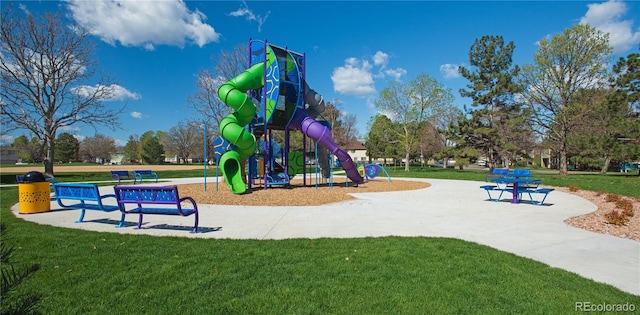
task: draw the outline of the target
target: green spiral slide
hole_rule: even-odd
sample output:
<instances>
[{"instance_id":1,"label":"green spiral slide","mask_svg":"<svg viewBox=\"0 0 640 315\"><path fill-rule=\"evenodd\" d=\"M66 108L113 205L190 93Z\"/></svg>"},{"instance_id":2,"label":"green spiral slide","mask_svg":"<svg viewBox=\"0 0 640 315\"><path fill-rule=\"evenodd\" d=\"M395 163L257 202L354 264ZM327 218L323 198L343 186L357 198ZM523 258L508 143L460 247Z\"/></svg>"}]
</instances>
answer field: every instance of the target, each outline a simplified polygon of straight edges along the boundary
<instances>
[{"instance_id":1,"label":"green spiral slide","mask_svg":"<svg viewBox=\"0 0 640 315\"><path fill-rule=\"evenodd\" d=\"M256 143L256 137L250 132L244 126L250 123L256 112L256 106L251 100L246 93L249 90L261 88L263 85L264 63L257 63L239 75L224 83L218 90L218 96L226 105L234 109L234 112L222 119L219 127L221 136L235 146L235 149L228 151L221 156L219 162L219 166L227 184L232 192L236 194L243 194L246 190L246 185L243 179L241 165L241 161L254 154Z\"/></svg>"}]
</instances>

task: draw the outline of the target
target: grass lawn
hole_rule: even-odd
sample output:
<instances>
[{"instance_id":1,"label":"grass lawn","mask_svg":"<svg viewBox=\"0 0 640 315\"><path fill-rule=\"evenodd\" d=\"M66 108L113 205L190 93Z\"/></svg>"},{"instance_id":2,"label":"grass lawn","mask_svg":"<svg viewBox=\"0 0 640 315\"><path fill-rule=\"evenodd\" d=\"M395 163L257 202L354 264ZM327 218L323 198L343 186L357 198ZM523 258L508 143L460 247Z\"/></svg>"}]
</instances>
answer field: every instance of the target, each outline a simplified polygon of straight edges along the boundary
<instances>
[{"instance_id":1,"label":"grass lawn","mask_svg":"<svg viewBox=\"0 0 640 315\"><path fill-rule=\"evenodd\" d=\"M17 188L1 189L0 219L9 229L1 242L14 244L17 249L13 262L16 267L36 263L41 267L10 294L2 297L2 306L26 294L39 294L41 299L36 308L44 314L299 314L383 314L490 314L573 313L577 302L618 304L631 303L640 310L640 298L614 288L544 264L477 244L448 238L394 237L342 239L298 239L275 241L193 239L93 232L37 225L14 217L9 208L17 202ZM448 171L431 173L411 172L411 176L469 179L483 180L483 172ZM68 178L94 180L104 174L82 175L78 173ZM571 175L566 184L582 184L584 178L571 182ZM612 176L611 181L625 180L624 176ZM401 171L391 176L410 176ZM595 176L597 183L607 182Z\"/></svg>"}]
</instances>

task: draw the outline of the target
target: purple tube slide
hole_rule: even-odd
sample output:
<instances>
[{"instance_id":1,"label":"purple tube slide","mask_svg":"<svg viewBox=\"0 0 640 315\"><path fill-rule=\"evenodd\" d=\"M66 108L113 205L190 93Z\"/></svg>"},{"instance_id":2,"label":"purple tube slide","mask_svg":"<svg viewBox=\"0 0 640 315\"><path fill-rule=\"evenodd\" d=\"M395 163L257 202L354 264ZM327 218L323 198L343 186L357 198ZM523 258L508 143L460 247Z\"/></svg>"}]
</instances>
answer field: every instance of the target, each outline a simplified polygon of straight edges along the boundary
<instances>
[{"instance_id":1,"label":"purple tube slide","mask_svg":"<svg viewBox=\"0 0 640 315\"><path fill-rule=\"evenodd\" d=\"M355 164L352 160L348 153L338 147L333 140L331 136L330 130L319 122L309 116L303 110L296 110L296 111L290 125L292 128L300 130L302 133L318 142L320 145L328 150L337 157L346 172L348 177L355 183L361 183L364 181L362 177L358 172Z\"/></svg>"}]
</instances>

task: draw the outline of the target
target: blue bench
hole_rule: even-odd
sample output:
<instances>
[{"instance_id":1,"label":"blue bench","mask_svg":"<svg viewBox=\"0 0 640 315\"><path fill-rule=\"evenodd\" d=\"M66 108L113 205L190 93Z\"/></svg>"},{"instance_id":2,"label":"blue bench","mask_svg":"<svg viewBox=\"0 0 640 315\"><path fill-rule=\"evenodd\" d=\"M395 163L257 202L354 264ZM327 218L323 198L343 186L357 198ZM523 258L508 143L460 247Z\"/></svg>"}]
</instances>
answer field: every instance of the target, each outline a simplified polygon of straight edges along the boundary
<instances>
[{"instance_id":1,"label":"blue bench","mask_svg":"<svg viewBox=\"0 0 640 315\"><path fill-rule=\"evenodd\" d=\"M484 189L487 193L490 201L495 202L496 202L500 201L504 192L508 192L510 193L512 192L512 188L503 187L503 186L500 187L496 185L484 185L479 188ZM494 198L491 193L492 192L499 192L498 196Z\"/></svg>"},{"instance_id":2,"label":"blue bench","mask_svg":"<svg viewBox=\"0 0 640 315\"><path fill-rule=\"evenodd\" d=\"M186 197L180 198L177 186L121 186L119 185L114 187L116 199L120 210L123 214L121 221L118 227L124 227L125 214L139 214L137 229L141 228L144 213L145 214L173 215L186 216L195 215L195 223L191 233L198 233L198 209L195 200L190 197ZM183 203L188 204L187 209L182 206ZM134 207L128 209L127 205L133 205Z\"/></svg>"},{"instance_id":3,"label":"blue bench","mask_svg":"<svg viewBox=\"0 0 640 315\"><path fill-rule=\"evenodd\" d=\"M130 171L122 170L118 170L114 171L110 171L110 174L113 181L117 180L118 182L119 185L121 181L123 179L131 180L131 174L128 172Z\"/></svg>"},{"instance_id":4,"label":"blue bench","mask_svg":"<svg viewBox=\"0 0 640 315\"><path fill-rule=\"evenodd\" d=\"M155 179L156 184L158 181L158 177L157 173L153 172L150 170L134 170L134 184L135 184L137 180L140 184L144 178L151 179Z\"/></svg>"},{"instance_id":5,"label":"blue bench","mask_svg":"<svg viewBox=\"0 0 640 315\"><path fill-rule=\"evenodd\" d=\"M527 194L532 204L537 205L544 205L544 201L545 201L549 193L555 190L556 189L550 188L538 188L532 189L526 188L528 189L522 189L521 194ZM533 198L533 194L539 194L543 195L541 200L537 201Z\"/></svg>"},{"instance_id":6,"label":"blue bench","mask_svg":"<svg viewBox=\"0 0 640 315\"><path fill-rule=\"evenodd\" d=\"M115 194L100 195L100 193L97 185L93 184L61 183L55 183L53 186L55 195L58 205L64 209L80 209L81 213L79 218L76 223L84 222L83 221L86 210L95 210L107 212L117 211L120 208L116 205L105 205L102 201L106 198L115 198ZM71 204L65 204L62 200L68 200L79 201L79 203ZM122 221L124 218L124 213L121 219Z\"/></svg>"},{"instance_id":7,"label":"blue bench","mask_svg":"<svg viewBox=\"0 0 640 315\"><path fill-rule=\"evenodd\" d=\"M517 192L519 196L517 197L520 201L522 195L528 195L530 200L532 204L537 205L543 205L549 193L556 189L550 188L526 187L524 187L519 187ZM497 185L484 185L479 187L485 190L489 196L489 200L493 202L497 202L501 200L503 193L506 192L513 194L513 187L501 187ZM537 201L532 195L539 194L543 195L541 200ZM494 198L490 192L499 192L498 196Z\"/></svg>"},{"instance_id":8,"label":"blue bench","mask_svg":"<svg viewBox=\"0 0 640 315\"><path fill-rule=\"evenodd\" d=\"M509 174L509 169L507 168L495 168L489 172L488 171L485 175L485 182L489 182L496 178L503 178Z\"/></svg>"}]
</instances>

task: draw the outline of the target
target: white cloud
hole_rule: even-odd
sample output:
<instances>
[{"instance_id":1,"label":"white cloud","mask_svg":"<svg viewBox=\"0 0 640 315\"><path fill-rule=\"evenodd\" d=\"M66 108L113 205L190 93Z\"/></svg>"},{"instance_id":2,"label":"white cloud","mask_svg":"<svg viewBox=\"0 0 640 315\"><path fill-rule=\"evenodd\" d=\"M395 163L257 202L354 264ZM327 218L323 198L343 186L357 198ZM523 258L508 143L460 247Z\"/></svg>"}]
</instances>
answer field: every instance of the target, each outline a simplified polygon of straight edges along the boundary
<instances>
[{"instance_id":1,"label":"white cloud","mask_svg":"<svg viewBox=\"0 0 640 315\"><path fill-rule=\"evenodd\" d=\"M389 56L388 54L381 51L377 51L372 58L375 66L381 66L379 67L385 68L389 61Z\"/></svg>"},{"instance_id":2,"label":"white cloud","mask_svg":"<svg viewBox=\"0 0 640 315\"><path fill-rule=\"evenodd\" d=\"M622 20L628 10L627 5L621 1L611 0L606 2L588 4L588 11L580 20L580 24L588 24L599 30L609 34L609 44L613 47L614 53L622 53L632 48L640 43L640 29L633 30L634 20Z\"/></svg>"},{"instance_id":3,"label":"white cloud","mask_svg":"<svg viewBox=\"0 0 640 315\"><path fill-rule=\"evenodd\" d=\"M113 100L122 100L129 99L138 100L142 98L140 94L132 92L123 87L119 85L114 84L110 86L112 87L114 92L114 96L110 99Z\"/></svg>"},{"instance_id":4,"label":"white cloud","mask_svg":"<svg viewBox=\"0 0 640 315\"><path fill-rule=\"evenodd\" d=\"M381 110L377 112L379 113L378 114L385 116L391 120L394 121L398 120L400 117L401 116L392 111L388 110Z\"/></svg>"},{"instance_id":5,"label":"white cloud","mask_svg":"<svg viewBox=\"0 0 640 315\"><path fill-rule=\"evenodd\" d=\"M20 10L22 10L25 14L30 15L31 15L30 9L29 11L25 4L20 3L19 6L18 4Z\"/></svg>"},{"instance_id":6,"label":"white cloud","mask_svg":"<svg viewBox=\"0 0 640 315\"><path fill-rule=\"evenodd\" d=\"M0 144L4 145L8 145L14 142L14 136L10 135L0 135Z\"/></svg>"},{"instance_id":7,"label":"white cloud","mask_svg":"<svg viewBox=\"0 0 640 315\"><path fill-rule=\"evenodd\" d=\"M461 77L458 68L459 70L460 65L454 64L443 64L441 65L440 66L440 72L443 77L447 79L452 79Z\"/></svg>"},{"instance_id":8,"label":"white cloud","mask_svg":"<svg viewBox=\"0 0 640 315\"><path fill-rule=\"evenodd\" d=\"M344 94L360 97L368 97L376 93L375 84L375 80L382 79L388 76L397 81L403 76L407 74L407 70L399 67L395 68L387 68L390 58L389 54L378 50L371 58L371 61L352 57L345 59L345 65L334 69L333 73L331 78L333 82L335 91ZM376 69L374 72L374 66Z\"/></svg>"},{"instance_id":9,"label":"white cloud","mask_svg":"<svg viewBox=\"0 0 640 315\"><path fill-rule=\"evenodd\" d=\"M76 126L61 126L61 127L57 129L62 132L67 132L73 134L74 134L80 131L80 127Z\"/></svg>"},{"instance_id":10,"label":"white cloud","mask_svg":"<svg viewBox=\"0 0 640 315\"><path fill-rule=\"evenodd\" d=\"M116 139L115 138L115 143L116 147L125 147L128 142L128 140Z\"/></svg>"},{"instance_id":11,"label":"white cloud","mask_svg":"<svg viewBox=\"0 0 640 315\"><path fill-rule=\"evenodd\" d=\"M77 139L80 143L81 142L86 139L86 136L81 135L77 134L73 134L73 137Z\"/></svg>"},{"instance_id":12,"label":"white cloud","mask_svg":"<svg viewBox=\"0 0 640 315\"><path fill-rule=\"evenodd\" d=\"M143 119L147 117L148 116L140 112L134 111L130 113L131 117L138 119Z\"/></svg>"},{"instance_id":13,"label":"white cloud","mask_svg":"<svg viewBox=\"0 0 640 315\"><path fill-rule=\"evenodd\" d=\"M81 26L86 28L109 44L114 45L118 42L124 46L143 47L148 50L153 50L155 45L171 45L183 48L187 40L201 47L210 42L217 42L220 36L211 25L205 23L206 16L198 10L190 11L182 0L159 1L95 0L91 1L77 0L66 0L73 19Z\"/></svg>"},{"instance_id":14,"label":"white cloud","mask_svg":"<svg viewBox=\"0 0 640 315\"><path fill-rule=\"evenodd\" d=\"M407 74L407 72L405 69L401 68L396 68L394 69L388 69L384 70L384 73L389 76L394 78L394 80L398 81L402 76Z\"/></svg>"},{"instance_id":15,"label":"white cloud","mask_svg":"<svg viewBox=\"0 0 640 315\"><path fill-rule=\"evenodd\" d=\"M82 96L86 97L92 95L96 93L98 89L102 89L104 94L111 97L100 99L103 101L120 101L128 99L136 100L141 99L141 95L137 93L132 92L121 86L116 84L112 84L108 86L101 85L91 86L85 85L74 88L73 91Z\"/></svg>"},{"instance_id":16,"label":"white cloud","mask_svg":"<svg viewBox=\"0 0 640 315\"><path fill-rule=\"evenodd\" d=\"M239 17L245 17L246 20L251 22L254 21L258 23L258 32L261 32L262 25L265 23L270 14L270 10L263 16L257 15L250 10L246 2L247 1L242 1L242 7L236 10L229 13L228 16Z\"/></svg>"},{"instance_id":17,"label":"white cloud","mask_svg":"<svg viewBox=\"0 0 640 315\"><path fill-rule=\"evenodd\" d=\"M352 57L345 60L345 65L334 69L331 78L334 86L334 90L339 93L351 95L359 97L365 97L376 92L373 77L371 71L372 65L367 61L362 61L356 58Z\"/></svg>"}]
</instances>

